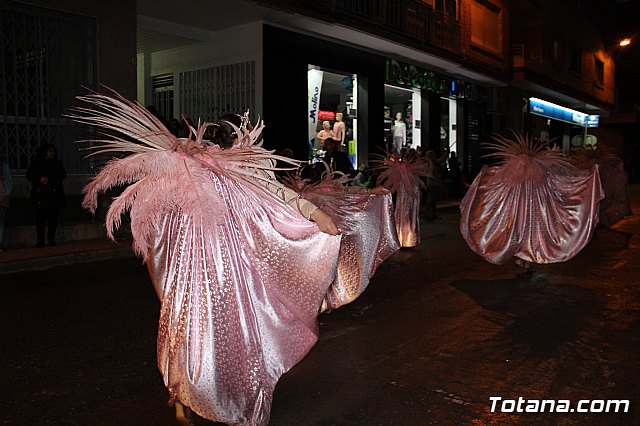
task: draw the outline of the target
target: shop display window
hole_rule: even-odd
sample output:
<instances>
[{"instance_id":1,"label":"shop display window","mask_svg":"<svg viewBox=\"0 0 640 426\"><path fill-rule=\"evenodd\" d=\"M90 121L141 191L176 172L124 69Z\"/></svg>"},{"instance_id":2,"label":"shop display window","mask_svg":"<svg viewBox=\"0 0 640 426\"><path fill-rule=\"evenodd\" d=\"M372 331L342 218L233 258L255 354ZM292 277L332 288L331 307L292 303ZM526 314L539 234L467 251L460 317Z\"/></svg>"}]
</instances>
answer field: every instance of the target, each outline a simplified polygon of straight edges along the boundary
<instances>
[{"instance_id":1,"label":"shop display window","mask_svg":"<svg viewBox=\"0 0 640 426\"><path fill-rule=\"evenodd\" d=\"M308 71L308 134L309 160L313 163L321 161L325 154L324 140L329 137L337 141L338 149L346 152L354 168L357 168L357 75L333 70L326 69L309 64Z\"/></svg>"}]
</instances>

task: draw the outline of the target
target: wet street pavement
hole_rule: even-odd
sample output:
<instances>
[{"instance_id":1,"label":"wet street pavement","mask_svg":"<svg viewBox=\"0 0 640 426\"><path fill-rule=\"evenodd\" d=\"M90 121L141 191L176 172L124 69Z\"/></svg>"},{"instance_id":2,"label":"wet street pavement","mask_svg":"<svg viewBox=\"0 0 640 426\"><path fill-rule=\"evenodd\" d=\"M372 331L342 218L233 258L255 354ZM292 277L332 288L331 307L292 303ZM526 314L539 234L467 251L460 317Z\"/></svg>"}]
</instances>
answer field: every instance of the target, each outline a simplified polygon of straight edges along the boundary
<instances>
[{"instance_id":1,"label":"wet street pavement","mask_svg":"<svg viewBox=\"0 0 640 426\"><path fill-rule=\"evenodd\" d=\"M275 391L270 425L640 425L640 214L628 218L611 229L598 229L589 245L569 263L539 266L532 278L519 277L516 265L491 265L469 250L459 234L457 210L446 210L437 221L422 223L423 241L417 248L401 250L381 266L366 292L356 302L321 316L320 342L303 361L282 377ZM167 406L167 394L156 366L155 342L159 304L141 260L132 258L0 276L0 376L2 380L0 421L6 425L175 425L173 410ZM574 410L580 400L630 400L628 413L543 413L491 412L491 396L509 400L569 400ZM639 195L635 187L634 211L640 213ZM196 425L213 424L197 418Z\"/></svg>"}]
</instances>

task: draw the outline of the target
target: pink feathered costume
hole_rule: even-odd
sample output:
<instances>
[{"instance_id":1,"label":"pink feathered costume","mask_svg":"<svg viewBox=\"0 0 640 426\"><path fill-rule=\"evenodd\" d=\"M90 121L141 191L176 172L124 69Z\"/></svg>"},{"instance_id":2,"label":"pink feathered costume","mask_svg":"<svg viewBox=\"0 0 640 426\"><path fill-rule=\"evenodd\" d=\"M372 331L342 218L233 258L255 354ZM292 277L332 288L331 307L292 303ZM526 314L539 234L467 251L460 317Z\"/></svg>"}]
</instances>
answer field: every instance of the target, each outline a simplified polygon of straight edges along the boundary
<instances>
[{"instance_id":1,"label":"pink feathered costume","mask_svg":"<svg viewBox=\"0 0 640 426\"><path fill-rule=\"evenodd\" d=\"M341 241L336 278L328 290L322 310L333 309L352 302L364 292L379 265L400 248L393 219L393 206L391 193L375 194L361 187L346 186L347 180L345 176L337 177L328 172L321 181L313 183L298 178L292 178L286 183L304 198L320 208L331 216L341 232Z\"/></svg>"},{"instance_id":2,"label":"pink feathered costume","mask_svg":"<svg viewBox=\"0 0 640 426\"><path fill-rule=\"evenodd\" d=\"M490 144L499 151L492 155L502 160L502 165L483 168L472 184L460 205L461 213L460 231L470 248L491 263L502 264L514 258L533 263L554 263L569 260L584 248L589 241L598 222L598 205L603 196L597 166L588 171L582 171L572 167L560 152L517 136L516 141L498 138L496 144Z\"/></svg>"},{"instance_id":3,"label":"pink feathered costume","mask_svg":"<svg viewBox=\"0 0 640 426\"><path fill-rule=\"evenodd\" d=\"M302 200L282 199L264 187L276 185L270 170L276 157L256 143L262 126L249 133L239 130L239 143L229 150L222 150L203 141L205 126L193 130L189 140L174 138L165 127L142 107L118 97L93 95L80 98L93 108L77 108L74 119L121 133L136 141L116 137L103 141L97 152L129 152L129 156L111 161L86 188L85 206L95 211L98 193L114 186L131 184L111 205L106 220L109 237L120 223L120 214L130 209L134 248L144 259L161 303L157 345L158 364L172 401L178 400L204 418L233 425L264 425L268 423L274 388L280 376L302 359L316 342L318 334L317 316L324 297L335 277L340 239L323 233L294 207Z\"/></svg>"},{"instance_id":4,"label":"pink feathered costume","mask_svg":"<svg viewBox=\"0 0 640 426\"><path fill-rule=\"evenodd\" d=\"M424 186L422 179L427 173L425 161L417 156L413 151L408 151L401 156L392 155L387 158L377 161L378 165L374 169L382 171L378 178L378 183L386 188L391 192L396 194L394 217L398 239L401 247L409 248L418 245L421 240L419 218L421 199L421 190Z\"/></svg>"}]
</instances>

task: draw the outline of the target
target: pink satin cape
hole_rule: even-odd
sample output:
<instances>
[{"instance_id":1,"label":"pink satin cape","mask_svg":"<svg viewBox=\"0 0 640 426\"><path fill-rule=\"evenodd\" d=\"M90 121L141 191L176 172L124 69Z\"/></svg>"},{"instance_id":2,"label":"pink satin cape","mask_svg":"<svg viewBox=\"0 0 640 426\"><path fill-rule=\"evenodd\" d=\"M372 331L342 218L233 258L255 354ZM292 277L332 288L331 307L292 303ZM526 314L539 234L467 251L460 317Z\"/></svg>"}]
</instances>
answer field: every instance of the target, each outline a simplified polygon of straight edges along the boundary
<instances>
[{"instance_id":1,"label":"pink satin cape","mask_svg":"<svg viewBox=\"0 0 640 426\"><path fill-rule=\"evenodd\" d=\"M330 308L334 309L352 302L364 292L380 264L400 248L391 214L393 207L391 194L369 196L366 203L358 212L352 213L349 219L355 226L341 228L342 236L336 278L327 292L323 309ZM340 227L341 220L336 221Z\"/></svg>"},{"instance_id":2,"label":"pink satin cape","mask_svg":"<svg viewBox=\"0 0 640 426\"><path fill-rule=\"evenodd\" d=\"M423 178L427 175L426 161L413 152L409 151L399 158L393 155L376 161L379 165L374 168L382 171L378 178L378 183L397 195L394 215L398 239L401 247L409 248L418 245L421 241L419 217L421 190L424 186Z\"/></svg>"},{"instance_id":3,"label":"pink satin cape","mask_svg":"<svg viewBox=\"0 0 640 426\"><path fill-rule=\"evenodd\" d=\"M354 301L364 292L380 264L400 248L396 234L392 213L393 209L391 193L376 195L367 193L364 189L360 191L352 187L342 189L335 183L310 185L302 192L301 196L330 214L341 232L341 239L336 276L326 295L322 310L334 309Z\"/></svg>"},{"instance_id":4,"label":"pink satin cape","mask_svg":"<svg viewBox=\"0 0 640 426\"><path fill-rule=\"evenodd\" d=\"M179 210L166 210L162 224L152 243L152 257L146 262L155 288L162 303L157 344L159 369L171 394L204 418L234 425L263 425L268 423L273 391L279 377L303 358L317 341L317 314L329 286L334 281L340 238L318 232L317 227L288 206L260 196L225 177L212 176L212 186L227 203L228 210L225 221L216 229L205 229Z\"/></svg>"},{"instance_id":5,"label":"pink satin cape","mask_svg":"<svg viewBox=\"0 0 640 426\"><path fill-rule=\"evenodd\" d=\"M121 213L130 211L134 251L144 257L161 304L157 346L159 368L171 395L170 403L177 399L204 418L233 425L266 425L269 420L273 390L279 377L301 359L317 341L317 316L324 297L335 276L341 237L321 233L316 226L271 190L276 160L295 166L296 162L264 150L261 140L262 122L250 129L235 128L238 138L231 149L222 150L203 139L211 123L190 127L190 138L177 138L152 114L140 105L115 94L109 96L96 94L78 97L90 106L79 108L71 116L76 122L99 126L114 134L98 141L91 149L98 154L130 154L110 161L85 188L83 206L94 212L98 204L98 194L116 186L129 185L112 203L105 218L108 237L121 225Z\"/></svg>"},{"instance_id":6,"label":"pink satin cape","mask_svg":"<svg viewBox=\"0 0 640 426\"><path fill-rule=\"evenodd\" d=\"M401 247L408 248L417 246L421 241L419 218L419 214L421 195L420 187L417 185L401 185L400 189L397 191L395 213L395 220L398 239Z\"/></svg>"},{"instance_id":7,"label":"pink satin cape","mask_svg":"<svg viewBox=\"0 0 640 426\"><path fill-rule=\"evenodd\" d=\"M550 166L527 155L519 155L500 166L484 167L474 181L460 205L461 211L460 230L469 247L491 263L502 264L515 257L534 263L554 263L569 260L584 248L589 241L598 222L598 207L603 195L597 166L590 171L582 172L574 168L562 168Z\"/></svg>"}]
</instances>

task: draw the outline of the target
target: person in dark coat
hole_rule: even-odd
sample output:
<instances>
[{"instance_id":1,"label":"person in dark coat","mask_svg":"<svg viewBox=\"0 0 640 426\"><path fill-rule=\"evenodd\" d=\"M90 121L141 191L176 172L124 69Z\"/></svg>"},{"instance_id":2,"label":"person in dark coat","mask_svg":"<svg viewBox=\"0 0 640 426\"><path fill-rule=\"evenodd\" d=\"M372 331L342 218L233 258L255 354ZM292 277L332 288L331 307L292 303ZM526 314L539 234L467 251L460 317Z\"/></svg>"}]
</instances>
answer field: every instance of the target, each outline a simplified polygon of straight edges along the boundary
<instances>
[{"instance_id":1,"label":"person in dark coat","mask_svg":"<svg viewBox=\"0 0 640 426\"><path fill-rule=\"evenodd\" d=\"M66 201L62 182L66 176L66 172L62 163L57 157L55 146L50 144L43 147L31 164L26 175L27 179L32 183L31 200L36 212L36 224L37 240L36 247L43 247L45 240L45 228L47 232L47 240L50 246L56 246L55 238L58 220L59 208L65 205Z\"/></svg>"},{"instance_id":2,"label":"person in dark coat","mask_svg":"<svg viewBox=\"0 0 640 426\"><path fill-rule=\"evenodd\" d=\"M325 155L323 159L334 171L339 171L352 178L354 177L356 173L352 165L346 152L338 150L337 142L332 138L327 138L324 142L324 147L326 151Z\"/></svg>"}]
</instances>

